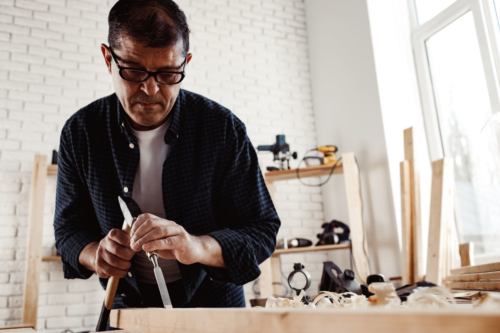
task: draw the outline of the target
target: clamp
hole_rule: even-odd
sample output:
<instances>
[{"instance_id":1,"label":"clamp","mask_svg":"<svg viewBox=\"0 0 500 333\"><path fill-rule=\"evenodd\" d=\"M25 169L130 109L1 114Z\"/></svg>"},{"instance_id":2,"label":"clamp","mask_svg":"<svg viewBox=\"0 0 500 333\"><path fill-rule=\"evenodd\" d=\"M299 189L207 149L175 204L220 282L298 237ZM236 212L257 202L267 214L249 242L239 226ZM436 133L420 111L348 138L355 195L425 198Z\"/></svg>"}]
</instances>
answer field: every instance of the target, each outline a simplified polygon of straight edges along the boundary
<instances>
[{"instance_id":1,"label":"clamp","mask_svg":"<svg viewBox=\"0 0 500 333\"><path fill-rule=\"evenodd\" d=\"M292 271L288 277L288 283L291 289L295 290L297 294L298 296L302 290L306 290L310 287L311 283L311 276L308 272L304 270L305 266L300 263L295 263L294 266L294 271ZM293 282L293 278L296 273L300 273L304 275L306 279L306 285L302 288L296 288Z\"/></svg>"}]
</instances>

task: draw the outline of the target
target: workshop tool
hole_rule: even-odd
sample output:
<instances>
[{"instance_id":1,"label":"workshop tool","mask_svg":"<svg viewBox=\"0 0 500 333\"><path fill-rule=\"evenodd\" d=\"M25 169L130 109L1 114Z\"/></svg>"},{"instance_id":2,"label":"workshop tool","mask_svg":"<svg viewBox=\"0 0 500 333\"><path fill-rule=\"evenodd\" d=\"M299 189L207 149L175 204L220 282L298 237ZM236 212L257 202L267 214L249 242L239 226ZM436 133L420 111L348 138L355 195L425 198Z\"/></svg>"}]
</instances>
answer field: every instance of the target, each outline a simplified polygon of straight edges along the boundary
<instances>
[{"instance_id":1,"label":"workshop tool","mask_svg":"<svg viewBox=\"0 0 500 333\"><path fill-rule=\"evenodd\" d=\"M336 293L352 292L358 295L362 295L362 290L361 286L357 280L356 280L354 271L346 268L343 274L341 270L336 264L331 261L327 261L323 263L323 271L321 280L319 290L335 292Z\"/></svg>"},{"instance_id":2,"label":"workshop tool","mask_svg":"<svg viewBox=\"0 0 500 333\"><path fill-rule=\"evenodd\" d=\"M311 277L310 273L303 269L306 267L300 263L295 263L293 267L294 267L294 271L291 272L288 277L288 283L291 289L295 290L298 296L300 294L303 289L305 291L304 292L310 287L311 283ZM299 273L303 274L306 279L306 283L304 287L300 288L297 288L293 282L294 275L298 273ZM302 302L307 305L308 304L312 302L312 300L309 295L305 294L303 298L302 297Z\"/></svg>"},{"instance_id":3,"label":"workshop tool","mask_svg":"<svg viewBox=\"0 0 500 333\"><path fill-rule=\"evenodd\" d=\"M158 264L158 254L156 250L150 252L146 252L149 260L153 263L154 272L157 282L162 300L165 308L172 308L171 301L166 285L162 271ZM130 224L131 226L135 222L138 217L142 212L137 203L130 197L123 197L119 196L120 207L124 216L127 221L131 221Z\"/></svg>"},{"instance_id":4,"label":"workshop tool","mask_svg":"<svg viewBox=\"0 0 500 333\"><path fill-rule=\"evenodd\" d=\"M257 148L258 151L270 151L273 153L274 157L273 161L279 161L279 169L275 167L267 167L267 171L272 171L290 169L290 158L297 159L297 152L291 153L289 145L285 139L285 135L276 135L276 143L272 145L259 145ZM286 169L284 163L286 160Z\"/></svg>"},{"instance_id":5,"label":"workshop tool","mask_svg":"<svg viewBox=\"0 0 500 333\"><path fill-rule=\"evenodd\" d=\"M96 329L96 331L107 331L107 324L120 278L116 277L110 277L107 284L105 298ZM122 229L127 235L130 235L131 229L138 216L142 213L137 203L133 199L119 196L118 199L120 207L124 216L124 221ZM158 266L156 250L151 253L148 253L148 257L153 263L155 276L156 276L161 295L165 308L171 308L171 304L163 275L160 268Z\"/></svg>"},{"instance_id":6,"label":"workshop tool","mask_svg":"<svg viewBox=\"0 0 500 333\"><path fill-rule=\"evenodd\" d=\"M322 165L337 164L339 160L338 159L335 153L338 151L338 147L334 145L324 145L326 146L322 146L309 150L308 153L313 151L317 151L322 153L323 155L322 157L316 156L308 156L306 155L303 159L305 162L307 166L315 165L311 161L317 160Z\"/></svg>"},{"instance_id":7,"label":"workshop tool","mask_svg":"<svg viewBox=\"0 0 500 333\"><path fill-rule=\"evenodd\" d=\"M323 233L317 235L319 240L315 246L323 245L340 244L350 243L350 230L349 226L342 222L335 220L331 220L333 221L324 223L321 227L324 228Z\"/></svg>"}]
</instances>

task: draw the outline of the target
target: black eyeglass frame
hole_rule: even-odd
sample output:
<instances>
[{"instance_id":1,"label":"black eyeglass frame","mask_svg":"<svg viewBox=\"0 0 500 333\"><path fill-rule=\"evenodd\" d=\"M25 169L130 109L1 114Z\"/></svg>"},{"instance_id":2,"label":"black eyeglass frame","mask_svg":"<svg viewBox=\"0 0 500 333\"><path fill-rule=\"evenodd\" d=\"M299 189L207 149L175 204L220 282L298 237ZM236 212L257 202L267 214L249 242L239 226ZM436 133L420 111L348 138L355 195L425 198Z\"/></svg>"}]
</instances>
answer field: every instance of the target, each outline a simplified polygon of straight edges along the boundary
<instances>
[{"instance_id":1,"label":"black eyeglass frame","mask_svg":"<svg viewBox=\"0 0 500 333\"><path fill-rule=\"evenodd\" d=\"M184 80L185 76L185 68L187 60L187 55L183 63L183 68L182 72L166 71L162 71L152 72L145 70L136 68L128 67L123 67L119 65L116 59L116 56L110 45L109 48L112 57L119 70L119 74L121 78L125 80L130 82L134 82L138 83L147 81L152 75L157 83L165 85L173 85L178 84ZM123 76L122 71L128 69L143 72L148 74L145 79L140 81L136 81L127 79ZM158 80L157 75L162 73L173 74L180 74L181 76L180 80L175 83L165 83Z\"/></svg>"}]
</instances>

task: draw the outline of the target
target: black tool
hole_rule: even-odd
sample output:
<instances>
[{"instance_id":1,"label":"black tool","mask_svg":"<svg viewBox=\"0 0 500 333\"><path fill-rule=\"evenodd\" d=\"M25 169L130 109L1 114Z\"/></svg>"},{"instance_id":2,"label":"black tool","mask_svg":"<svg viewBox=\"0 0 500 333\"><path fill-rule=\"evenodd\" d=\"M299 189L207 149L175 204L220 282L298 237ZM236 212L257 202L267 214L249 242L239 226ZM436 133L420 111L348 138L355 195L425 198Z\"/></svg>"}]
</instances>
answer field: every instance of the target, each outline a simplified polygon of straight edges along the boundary
<instances>
[{"instance_id":1,"label":"black tool","mask_svg":"<svg viewBox=\"0 0 500 333\"><path fill-rule=\"evenodd\" d=\"M346 268L343 274L342 271L336 264L330 261L328 261L323 263L324 267L320 284L320 291L329 291L337 293L352 292L358 295L362 294L361 284L356 280L354 271Z\"/></svg>"},{"instance_id":2,"label":"black tool","mask_svg":"<svg viewBox=\"0 0 500 333\"><path fill-rule=\"evenodd\" d=\"M294 266L294 271L291 272L288 278L288 283L291 289L295 290L298 296L300 294L302 290L306 290L310 287L311 283L311 275L305 269L304 271L305 266L300 263L295 263ZM302 288L298 288L294 285L293 280L294 277L296 273L300 273L304 275L306 279L306 283L304 287ZM312 300L310 296L306 294L305 294L302 299L301 301L306 305L312 302Z\"/></svg>"},{"instance_id":3,"label":"black tool","mask_svg":"<svg viewBox=\"0 0 500 333\"><path fill-rule=\"evenodd\" d=\"M274 156L274 161L280 161L280 168L278 169L285 170L284 163L286 161L287 164L286 169L290 169L290 158L297 159L297 153L295 152L291 153L289 145L285 139L285 135L276 135L276 143L272 145L259 145L257 148L258 151L271 151ZM268 171L273 171L277 169L274 167L267 167Z\"/></svg>"},{"instance_id":4,"label":"black tool","mask_svg":"<svg viewBox=\"0 0 500 333\"><path fill-rule=\"evenodd\" d=\"M342 222L335 220L325 223L320 227L324 228L323 233L316 235L320 239L315 246L322 245L328 245L335 244L350 243L350 230L349 226Z\"/></svg>"}]
</instances>

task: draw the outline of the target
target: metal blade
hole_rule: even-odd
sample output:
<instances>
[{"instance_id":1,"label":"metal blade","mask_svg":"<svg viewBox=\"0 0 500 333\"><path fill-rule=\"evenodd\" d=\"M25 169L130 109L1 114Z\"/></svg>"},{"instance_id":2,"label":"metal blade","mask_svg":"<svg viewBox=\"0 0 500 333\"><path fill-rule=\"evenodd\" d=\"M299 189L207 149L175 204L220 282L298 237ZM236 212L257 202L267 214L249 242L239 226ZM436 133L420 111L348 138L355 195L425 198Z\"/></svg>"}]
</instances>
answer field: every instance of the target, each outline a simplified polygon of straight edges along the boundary
<instances>
[{"instance_id":1,"label":"metal blade","mask_svg":"<svg viewBox=\"0 0 500 333\"><path fill-rule=\"evenodd\" d=\"M121 210L124 217L128 225L132 228L132 225L135 217L136 219L142 212L138 205L132 198L126 197L118 196L118 199Z\"/></svg>"},{"instance_id":2,"label":"metal blade","mask_svg":"<svg viewBox=\"0 0 500 333\"><path fill-rule=\"evenodd\" d=\"M155 274L160 293L162 300L163 303L165 308L168 309L172 308L171 300L168 291L164 278L163 273L160 267L155 267L154 270L154 274Z\"/></svg>"}]
</instances>

